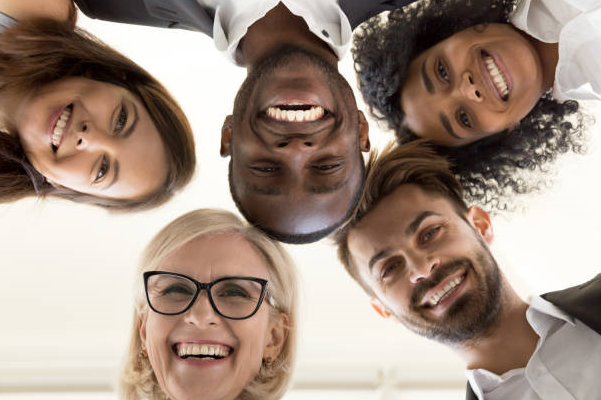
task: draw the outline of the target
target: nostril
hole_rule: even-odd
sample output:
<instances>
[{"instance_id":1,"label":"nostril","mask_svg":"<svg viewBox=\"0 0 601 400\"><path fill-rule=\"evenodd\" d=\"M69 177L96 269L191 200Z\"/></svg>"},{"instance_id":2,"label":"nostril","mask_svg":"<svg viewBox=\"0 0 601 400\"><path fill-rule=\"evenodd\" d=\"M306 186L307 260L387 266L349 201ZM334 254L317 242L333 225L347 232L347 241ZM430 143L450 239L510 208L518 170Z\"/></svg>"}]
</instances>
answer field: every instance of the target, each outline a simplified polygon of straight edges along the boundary
<instances>
[{"instance_id":1,"label":"nostril","mask_svg":"<svg viewBox=\"0 0 601 400\"><path fill-rule=\"evenodd\" d=\"M304 145L308 147L311 147L312 145L312 143L310 142L304 142Z\"/></svg>"},{"instance_id":2,"label":"nostril","mask_svg":"<svg viewBox=\"0 0 601 400\"><path fill-rule=\"evenodd\" d=\"M88 127L87 128L87 124L84 123L82 127L82 131L84 132L87 131Z\"/></svg>"},{"instance_id":3,"label":"nostril","mask_svg":"<svg viewBox=\"0 0 601 400\"><path fill-rule=\"evenodd\" d=\"M473 78L470 76L468 78L470 84L474 84Z\"/></svg>"},{"instance_id":4,"label":"nostril","mask_svg":"<svg viewBox=\"0 0 601 400\"><path fill-rule=\"evenodd\" d=\"M477 90L475 92L476 97L480 98L481 97L481 93Z\"/></svg>"},{"instance_id":5,"label":"nostril","mask_svg":"<svg viewBox=\"0 0 601 400\"><path fill-rule=\"evenodd\" d=\"M78 146L82 144L83 142L84 141L80 138L77 142L77 144Z\"/></svg>"}]
</instances>

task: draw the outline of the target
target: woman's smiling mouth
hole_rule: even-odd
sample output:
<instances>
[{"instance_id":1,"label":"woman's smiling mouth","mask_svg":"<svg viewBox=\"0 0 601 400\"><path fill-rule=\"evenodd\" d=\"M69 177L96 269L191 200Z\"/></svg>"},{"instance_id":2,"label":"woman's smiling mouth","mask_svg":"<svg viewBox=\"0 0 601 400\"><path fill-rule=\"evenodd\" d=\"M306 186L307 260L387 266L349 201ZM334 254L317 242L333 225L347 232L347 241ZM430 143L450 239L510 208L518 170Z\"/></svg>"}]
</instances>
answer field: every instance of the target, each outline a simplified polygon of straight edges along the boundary
<instances>
[{"instance_id":1,"label":"woman's smiling mouth","mask_svg":"<svg viewBox=\"0 0 601 400\"><path fill-rule=\"evenodd\" d=\"M67 126L70 120L72 113L73 108L73 104L70 104L64 108L52 127L51 144L53 151L56 152L60 146L63 140L64 135L67 130Z\"/></svg>"}]
</instances>

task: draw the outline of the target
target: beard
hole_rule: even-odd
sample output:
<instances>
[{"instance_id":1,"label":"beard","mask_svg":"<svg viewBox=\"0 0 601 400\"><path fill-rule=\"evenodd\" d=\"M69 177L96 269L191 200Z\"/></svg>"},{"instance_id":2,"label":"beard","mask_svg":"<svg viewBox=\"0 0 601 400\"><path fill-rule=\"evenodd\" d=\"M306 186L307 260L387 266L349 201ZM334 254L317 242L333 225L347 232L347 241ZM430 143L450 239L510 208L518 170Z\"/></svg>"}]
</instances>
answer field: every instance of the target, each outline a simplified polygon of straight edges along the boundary
<instances>
[{"instance_id":1,"label":"beard","mask_svg":"<svg viewBox=\"0 0 601 400\"><path fill-rule=\"evenodd\" d=\"M497 323L502 312L502 283L501 274L497 264L486 245L481 244L473 257L474 262L469 258L459 258L448 262L438 267L430 278L417 283L412 294L409 309L404 315L396 315L400 322L412 331L422 336L447 344L461 343L476 338L485 336L489 329ZM475 288L457 298L449 307L443 316L434 316L428 312L429 308L420 304L426 292L437 285L448 276L460 269L464 269L475 278Z\"/></svg>"}]
</instances>

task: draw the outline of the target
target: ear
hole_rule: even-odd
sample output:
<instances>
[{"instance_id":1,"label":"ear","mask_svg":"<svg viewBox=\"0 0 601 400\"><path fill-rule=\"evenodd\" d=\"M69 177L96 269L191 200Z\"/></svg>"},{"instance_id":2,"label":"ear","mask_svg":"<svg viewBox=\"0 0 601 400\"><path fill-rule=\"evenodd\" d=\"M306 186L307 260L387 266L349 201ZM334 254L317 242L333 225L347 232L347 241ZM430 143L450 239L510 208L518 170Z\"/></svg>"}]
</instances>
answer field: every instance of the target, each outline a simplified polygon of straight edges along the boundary
<instances>
[{"instance_id":1,"label":"ear","mask_svg":"<svg viewBox=\"0 0 601 400\"><path fill-rule=\"evenodd\" d=\"M467 218L470 223L475 229L484 239L489 246L493 242L494 234L492 225L489 214L487 212L476 206L472 206L468 209Z\"/></svg>"},{"instance_id":2,"label":"ear","mask_svg":"<svg viewBox=\"0 0 601 400\"><path fill-rule=\"evenodd\" d=\"M371 298L370 303L372 307L380 316L384 318L388 318L392 315L385 306L381 303L379 299L375 298Z\"/></svg>"},{"instance_id":3,"label":"ear","mask_svg":"<svg viewBox=\"0 0 601 400\"><path fill-rule=\"evenodd\" d=\"M362 152L367 152L370 150L369 131L369 125L362 111L358 110L359 126L359 138L360 148Z\"/></svg>"},{"instance_id":4,"label":"ear","mask_svg":"<svg viewBox=\"0 0 601 400\"><path fill-rule=\"evenodd\" d=\"M270 323L270 328L267 333L268 336L266 342L263 354L263 360L273 360L278 357L286 341L289 331L289 318L287 314L280 312L277 317L273 317Z\"/></svg>"},{"instance_id":5,"label":"ear","mask_svg":"<svg viewBox=\"0 0 601 400\"><path fill-rule=\"evenodd\" d=\"M147 349L146 344L146 318L144 317L139 317L138 322L139 331L139 335L141 340L141 344L142 350L146 350Z\"/></svg>"},{"instance_id":6,"label":"ear","mask_svg":"<svg viewBox=\"0 0 601 400\"><path fill-rule=\"evenodd\" d=\"M231 152L230 150L231 148L232 133L233 117L232 115L228 115L225 119L222 127L221 136L221 142L220 153L221 157L225 157L230 156Z\"/></svg>"}]
</instances>

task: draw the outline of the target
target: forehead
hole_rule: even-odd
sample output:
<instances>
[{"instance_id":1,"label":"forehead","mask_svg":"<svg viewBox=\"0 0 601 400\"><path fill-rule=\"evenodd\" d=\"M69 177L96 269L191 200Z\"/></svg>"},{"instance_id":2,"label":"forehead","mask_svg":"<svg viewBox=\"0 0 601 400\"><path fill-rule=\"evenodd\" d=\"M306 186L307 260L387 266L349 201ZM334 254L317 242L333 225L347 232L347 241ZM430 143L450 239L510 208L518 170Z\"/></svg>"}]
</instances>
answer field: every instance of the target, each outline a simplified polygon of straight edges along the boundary
<instances>
[{"instance_id":1,"label":"forehead","mask_svg":"<svg viewBox=\"0 0 601 400\"><path fill-rule=\"evenodd\" d=\"M432 212L444 217L451 218L457 216L456 212L450 201L441 195L435 194L422 190L418 185L406 184L399 187L389 195L384 197L351 230L348 237L348 245L352 257L360 268L367 265L371 257L379 251L389 246L398 247L400 243L409 242L410 238L407 234L407 229L416 218L426 212Z\"/></svg>"},{"instance_id":2,"label":"forehead","mask_svg":"<svg viewBox=\"0 0 601 400\"><path fill-rule=\"evenodd\" d=\"M268 270L265 260L253 246L242 236L236 233L222 233L224 234L202 235L190 241L166 257L158 268L160 270L185 274L203 282L207 282L225 276L250 276L268 279Z\"/></svg>"}]
</instances>

